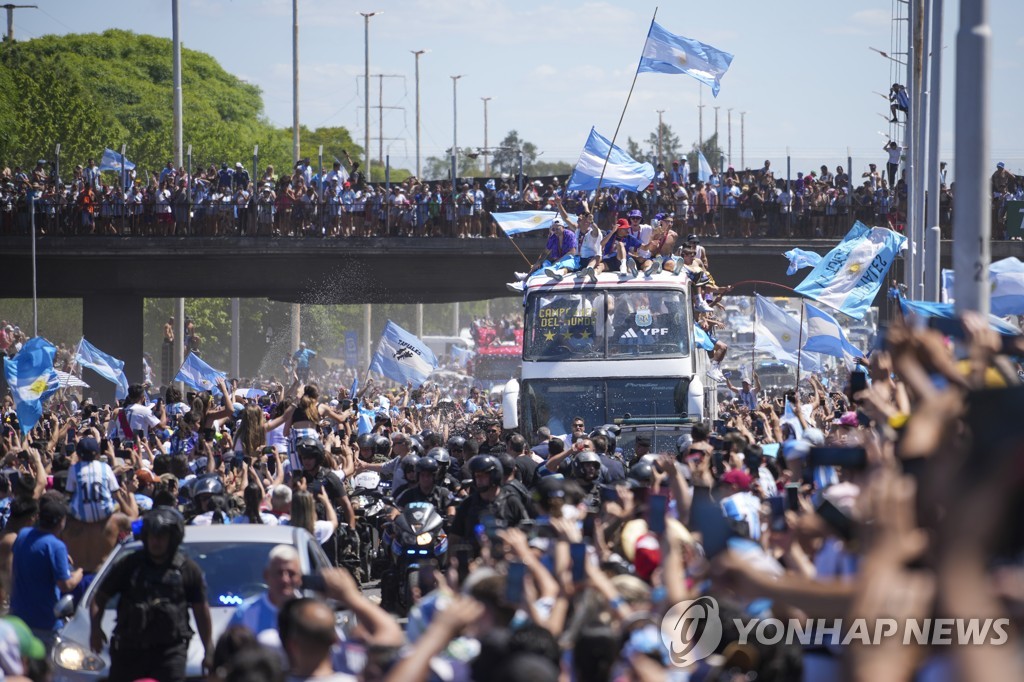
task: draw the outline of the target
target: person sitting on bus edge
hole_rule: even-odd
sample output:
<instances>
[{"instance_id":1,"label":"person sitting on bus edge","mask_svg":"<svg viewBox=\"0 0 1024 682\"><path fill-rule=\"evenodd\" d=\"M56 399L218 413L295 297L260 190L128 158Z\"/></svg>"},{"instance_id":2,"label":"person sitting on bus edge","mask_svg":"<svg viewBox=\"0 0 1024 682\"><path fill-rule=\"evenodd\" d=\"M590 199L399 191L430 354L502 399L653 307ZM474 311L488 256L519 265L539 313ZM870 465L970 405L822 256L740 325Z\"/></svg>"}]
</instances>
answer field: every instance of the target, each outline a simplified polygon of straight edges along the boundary
<instances>
[{"instance_id":1,"label":"person sitting on bus edge","mask_svg":"<svg viewBox=\"0 0 1024 682\"><path fill-rule=\"evenodd\" d=\"M609 231L602 242L602 260L596 269L597 273L606 271L626 274L627 270L631 275L636 276L638 272L637 264L633 257L641 246L640 240L630 232L630 225L627 219L619 219L614 230Z\"/></svg>"},{"instance_id":2,"label":"person sitting on bus edge","mask_svg":"<svg viewBox=\"0 0 1024 682\"><path fill-rule=\"evenodd\" d=\"M653 259L650 244L653 233L653 227L649 224L642 223L642 212L637 209L632 209L628 214L631 232L640 242L635 259L639 270L648 275L658 274L661 270L661 262Z\"/></svg>"},{"instance_id":3,"label":"person sitting on bus edge","mask_svg":"<svg viewBox=\"0 0 1024 682\"><path fill-rule=\"evenodd\" d=\"M678 235L673 229L674 215L658 213L654 218L652 222L653 231L648 248L652 254L660 263L661 269L667 272L674 272L676 267L676 259L673 253Z\"/></svg>"},{"instance_id":4,"label":"person sitting on bus edge","mask_svg":"<svg viewBox=\"0 0 1024 682\"><path fill-rule=\"evenodd\" d=\"M601 250L603 234L593 217L585 201L581 205L581 211L577 217L577 223L576 235L580 259L580 272L593 282L597 282L597 272L595 268L601 263ZM566 211L560 197L555 195L552 200L562 219L568 224L572 224L572 220Z\"/></svg>"},{"instance_id":5,"label":"person sitting on bus edge","mask_svg":"<svg viewBox=\"0 0 1024 682\"><path fill-rule=\"evenodd\" d=\"M708 371L708 376L718 381L722 381L726 379L720 368L720 364L724 358L728 350L728 345L716 337L716 327L725 326L724 323L706 314L701 314L696 321L696 322L707 334L714 344L713 348L708 352L711 360L711 367Z\"/></svg>"},{"instance_id":6,"label":"person sitting on bus edge","mask_svg":"<svg viewBox=\"0 0 1024 682\"><path fill-rule=\"evenodd\" d=\"M561 280L565 274L579 270L580 265L578 256L576 235L573 231L565 229L565 221L559 217L555 217L552 223L551 232L546 245L547 253L547 259L542 255L523 279L530 277L539 270L543 268L546 275L556 280Z\"/></svg>"}]
</instances>

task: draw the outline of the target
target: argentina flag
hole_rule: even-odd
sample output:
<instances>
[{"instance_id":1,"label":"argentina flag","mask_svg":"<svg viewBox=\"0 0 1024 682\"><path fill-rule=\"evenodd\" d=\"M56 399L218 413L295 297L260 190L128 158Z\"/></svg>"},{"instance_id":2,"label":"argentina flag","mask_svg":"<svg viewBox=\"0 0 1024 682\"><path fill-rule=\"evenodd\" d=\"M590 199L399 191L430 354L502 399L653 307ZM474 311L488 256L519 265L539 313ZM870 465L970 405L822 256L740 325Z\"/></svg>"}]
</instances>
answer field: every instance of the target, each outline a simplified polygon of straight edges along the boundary
<instances>
[{"instance_id":1,"label":"argentina flag","mask_svg":"<svg viewBox=\"0 0 1024 682\"><path fill-rule=\"evenodd\" d=\"M804 351L810 351L841 358L850 366L858 358L865 358L864 353L847 339L837 320L831 315L811 304L805 303L805 316L807 324L806 340L803 347Z\"/></svg>"},{"instance_id":2,"label":"argentina flag","mask_svg":"<svg viewBox=\"0 0 1024 682\"><path fill-rule=\"evenodd\" d=\"M793 276L797 271L805 267L814 267L823 260L820 254L798 248L794 248L782 254L789 260L790 264L787 270L787 275Z\"/></svg>"},{"instance_id":3,"label":"argentina flag","mask_svg":"<svg viewBox=\"0 0 1024 682\"><path fill-rule=\"evenodd\" d=\"M42 415L44 402L55 393L60 383L53 366L53 359L57 348L41 337L34 337L25 343L22 348L14 358L4 358L4 371L6 380L11 390L22 435L27 434L35 427Z\"/></svg>"},{"instance_id":4,"label":"argentina flag","mask_svg":"<svg viewBox=\"0 0 1024 682\"><path fill-rule=\"evenodd\" d=\"M80 342L74 358L78 364L94 371L104 378L116 385L115 396L119 401L127 398L128 388L128 382L123 370L124 362L101 351L90 343L83 337Z\"/></svg>"},{"instance_id":5,"label":"argentina flag","mask_svg":"<svg viewBox=\"0 0 1024 682\"><path fill-rule=\"evenodd\" d=\"M206 363L194 353L189 353L173 381L180 381L198 391L208 391L217 396L221 395L221 391L217 386L217 380L226 378L226 373L216 370Z\"/></svg>"},{"instance_id":6,"label":"argentina flag","mask_svg":"<svg viewBox=\"0 0 1024 682\"><path fill-rule=\"evenodd\" d=\"M714 342L705 330L698 325L694 324L694 345L708 351L714 350Z\"/></svg>"},{"instance_id":7,"label":"argentina flag","mask_svg":"<svg viewBox=\"0 0 1024 682\"><path fill-rule=\"evenodd\" d=\"M643 190L653 181L655 173L654 167L649 163L641 163L632 158L629 154L598 133L593 127L567 186L567 191L596 190L600 181L601 187L616 187L633 191ZM607 167L605 163L607 157Z\"/></svg>"},{"instance_id":8,"label":"argentina flag","mask_svg":"<svg viewBox=\"0 0 1024 682\"><path fill-rule=\"evenodd\" d=\"M670 33L657 23L652 22L639 64L638 72L652 72L688 75L709 86L716 97L720 89L720 79L726 73L733 59L733 55L699 41Z\"/></svg>"},{"instance_id":9,"label":"argentina flag","mask_svg":"<svg viewBox=\"0 0 1024 682\"><path fill-rule=\"evenodd\" d=\"M438 365L437 360L432 351L417 337L388 319L369 369L383 376L403 384L409 382L416 386L421 385Z\"/></svg>"},{"instance_id":10,"label":"argentina flag","mask_svg":"<svg viewBox=\"0 0 1024 682\"><path fill-rule=\"evenodd\" d=\"M697 151L698 157L698 180L705 183L709 182L712 175L712 170L710 165L706 158L700 150Z\"/></svg>"},{"instance_id":11,"label":"argentina flag","mask_svg":"<svg viewBox=\"0 0 1024 682\"><path fill-rule=\"evenodd\" d=\"M123 170L131 170L135 169L135 164L124 157L118 152L108 148L104 150L99 166L100 171L115 171L120 172ZM122 160L123 162L123 169L122 168Z\"/></svg>"},{"instance_id":12,"label":"argentina flag","mask_svg":"<svg viewBox=\"0 0 1024 682\"><path fill-rule=\"evenodd\" d=\"M519 211L515 212L491 213L492 217L506 235L510 236L527 232L550 229L554 219L559 214L554 211Z\"/></svg>"},{"instance_id":13,"label":"argentina flag","mask_svg":"<svg viewBox=\"0 0 1024 682\"><path fill-rule=\"evenodd\" d=\"M801 284L794 289L797 293L829 306L853 318L862 319L883 283L896 256L905 247L907 239L893 231L880 227L869 228L858 220L843 240L824 257Z\"/></svg>"},{"instance_id":14,"label":"argentina flag","mask_svg":"<svg viewBox=\"0 0 1024 682\"><path fill-rule=\"evenodd\" d=\"M761 295L756 295L754 332L755 338L754 349L771 354L777 361L795 366L799 355L801 369L809 371L821 371L822 365L820 357L812 352L801 352L801 337L807 338L801 331L801 325L799 320Z\"/></svg>"},{"instance_id":15,"label":"argentina flag","mask_svg":"<svg viewBox=\"0 0 1024 682\"><path fill-rule=\"evenodd\" d=\"M992 263L989 267L990 295L990 313L996 316L1001 317L1013 315L1024 315L1024 263L1017 258L1011 256ZM945 300L954 304L955 275L952 270L943 269L943 287L945 291Z\"/></svg>"}]
</instances>

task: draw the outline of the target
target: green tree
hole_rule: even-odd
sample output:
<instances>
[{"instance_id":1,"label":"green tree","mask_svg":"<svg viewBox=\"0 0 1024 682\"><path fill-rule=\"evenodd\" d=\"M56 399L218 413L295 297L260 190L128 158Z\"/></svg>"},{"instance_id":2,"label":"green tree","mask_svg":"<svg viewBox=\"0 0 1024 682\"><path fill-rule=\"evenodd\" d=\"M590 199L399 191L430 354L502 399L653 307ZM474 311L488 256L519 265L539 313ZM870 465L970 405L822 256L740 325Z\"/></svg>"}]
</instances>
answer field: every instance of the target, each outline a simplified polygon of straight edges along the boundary
<instances>
[{"instance_id":1,"label":"green tree","mask_svg":"<svg viewBox=\"0 0 1024 682\"><path fill-rule=\"evenodd\" d=\"M491 163L492 173L513 175L519 172L519 156L521 151L523 159L524 173L529 174L533 173L530 169L537 159L538 153L536 145L521 139L516 130L510 130L494 149Z\"/></svg>"},{"instance_id":2,"label":"green tree","mask_svg":"<svg viewBox=\"0 0 1024 682\"><path fill-rule=\"evenodd\" d=\"M721 172L720 163L724 152L719 146L718 138L717 134L712 134L709 138L705 139L703 145L700 146L700 150L708 162L714 172ZM698 168L697 143L693 143L691 151L687 153L687 158L692 172L697 172Z\"/></svg>"},{"instance_id":3,"label":"green tree","mask_svg":"<svg viewBox=\"0 0 1024 682\"><path fill-rule=\"evenodd\" d=\"M662 123L660 126L661 137L660 148L661 152L659 157L658 151L659 149L659 130L657 129L649 135L646 143L646 147L648 151L648 157L657 159L655 166L659 163L663 164L667 167L671 166L671 161L680 158L681 154L681 142L679 138L668 124Z\"/></svg>"},{"instance_id":4,"label":"green tree","mask_svg":"<svg viewBox=\"0 0 1024 682\"><path fill-rule=\"evenodd\" d=\"M639 160L643 158L644 154L640 144L631 137L627 137L626 148L626 152L635 159Z\"/></svg>"}]
</instances>

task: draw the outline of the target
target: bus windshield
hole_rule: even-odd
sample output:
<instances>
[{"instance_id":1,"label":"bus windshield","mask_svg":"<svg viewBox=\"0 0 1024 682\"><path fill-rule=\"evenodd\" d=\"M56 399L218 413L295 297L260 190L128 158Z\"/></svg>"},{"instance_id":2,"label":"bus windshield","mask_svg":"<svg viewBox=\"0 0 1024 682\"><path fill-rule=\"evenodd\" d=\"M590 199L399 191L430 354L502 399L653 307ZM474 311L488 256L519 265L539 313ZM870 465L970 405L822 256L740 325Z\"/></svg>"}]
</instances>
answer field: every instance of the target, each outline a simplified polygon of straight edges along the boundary
<instances>
[{"instance_id":1,"label":"bus windshield","mask_svg":"<svg viewBox=\"0 0 1024 682\"><path fill-rule=\"evenodd\" d=\"M532 294L527 303L524 342L524 359L535 361L561 361L685 356L689 354L688 303L684 291L651 289L647 290L598 291L543 291Z\"/></svg>"},{"instance_id":2,"label":"bus windshield","mask_svg":"<svg viewBox=\"0 0 1024 682\"><path fill-rule=\"evenodd\" d=\"M556 380L525 380L520 394L525 433L533 433L538 427L547 426L553 434L569 433L572 420L581 416L586 424L603 424L628 415L634 418L687 417L688 378L610 378L606 379Z\"/></svg>"}]
</instances>

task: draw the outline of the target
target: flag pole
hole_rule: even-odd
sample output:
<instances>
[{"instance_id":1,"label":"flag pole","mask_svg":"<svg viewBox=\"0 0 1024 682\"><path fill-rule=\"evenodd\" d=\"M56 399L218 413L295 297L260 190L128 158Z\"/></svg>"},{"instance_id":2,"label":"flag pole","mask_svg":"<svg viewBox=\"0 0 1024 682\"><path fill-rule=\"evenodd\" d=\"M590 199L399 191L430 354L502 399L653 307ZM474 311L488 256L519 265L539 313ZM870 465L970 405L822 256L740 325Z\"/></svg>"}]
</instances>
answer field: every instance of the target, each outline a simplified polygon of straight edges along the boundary
<instances>
[{"instance_id":1,"label":"flag pole","mask_svg":"<svg viewBox=\"0 0 1024 682\"><path fill-rule=\"evenodd\" d=\"M518 245L516 244L512 238L512 236L505 233L507 237L526 262L528 266L532 268L533 264L525 255ZM504 233L504 230L501 231ZM500 230L500 224L499 227Z\"/></svg>"},{"instance_id":2,"label":"flag pole","mask_svg":"<svg viewBox=\"0 0 1024 682\"><path fill-rule=\"evenodd\" d=\"M753 375L755 371L756 341L757 307L756 309L757 296L756 285L755 285L754 290L753 313L753 324L752 328L753 334L753 340L751 352L751 376L750 378L752 387L754 384L753 379Z\"/></svg>"},{"instance_id":3,"label":"flag pole","mask_svg":"<svg viewBox=\"0 0 1024 682\"><path fill-rule=\"evenodd\" d=\"M801 363L803 336L805 305L804 299L800 299L800 303L801 311L799 332L798 339L798 352L797 357L796 380L795 390L798 390L800 381Z\"/></svg>"},{"instance_id":4,"label":"flag pole","mask_svg":"<svg viewBox=\"0 0 1024 682\"><path fill-rule=\"evenodd\" d=\"M641 61L638 60L637 68L623 108L609 147L595 191L595 201L598 196L606 169L619 132L633 91L638 77ZM648 34L645 38L645 44L650 35L650 31L655 21L658 8L655 8Z\"/></svg>"}]
</instances>

